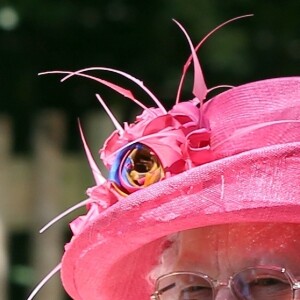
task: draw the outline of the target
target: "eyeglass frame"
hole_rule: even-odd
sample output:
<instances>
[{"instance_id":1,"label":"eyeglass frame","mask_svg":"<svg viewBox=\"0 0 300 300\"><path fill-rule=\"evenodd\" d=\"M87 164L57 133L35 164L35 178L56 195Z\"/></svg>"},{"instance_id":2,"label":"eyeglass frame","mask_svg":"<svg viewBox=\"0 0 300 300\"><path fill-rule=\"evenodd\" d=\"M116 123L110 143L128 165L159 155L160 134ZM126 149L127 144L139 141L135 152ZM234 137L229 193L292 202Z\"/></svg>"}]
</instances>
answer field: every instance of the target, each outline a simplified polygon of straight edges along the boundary
<instances>
[{"instance_id":1,"label":"eyeglass frame","mask_svg":"<svg viewBox=\"0 0 300 300\"><path fill-rule=\"evenodd\" d=\"M215 299L217 288L222 286L230 289L231 292L235 297L236 295L232 289L231 283L233 278L238 274L245 271L253 269L260 269L274 271L278 271L282 273L286 277L290 284L292 292L292 299L290 300L295 300L295 291L300 289L300 278L298 281L293 274L284 267L273 266L267 265L268 266L261 265L253 267L247 267L235 273L228 278L227 282L221 281L214 279L206 274L201 272L181 271L176 271L169 273L163 275L157 278L155 282L155 289L154 293L150 295L150 300L161 300L160 295L170 289L170 285L162 289L158 290L158 286L160 281L169 277L176 275L191 275L198 276L208 281L211 285L213 294L211 299Z\"/></svg>"}]
</instances>

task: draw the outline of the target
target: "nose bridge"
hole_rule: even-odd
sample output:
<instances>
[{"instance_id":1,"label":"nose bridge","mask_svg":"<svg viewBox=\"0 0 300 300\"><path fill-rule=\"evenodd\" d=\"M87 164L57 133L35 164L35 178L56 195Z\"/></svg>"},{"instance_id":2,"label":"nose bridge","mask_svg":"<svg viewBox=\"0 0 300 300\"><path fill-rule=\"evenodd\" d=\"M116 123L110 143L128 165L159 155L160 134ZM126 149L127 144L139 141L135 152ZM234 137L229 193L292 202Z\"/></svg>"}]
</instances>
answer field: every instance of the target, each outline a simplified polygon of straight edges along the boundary
<instances>
[{"instance_id":1,"label":"nose bridge","mask_svg":"<svg viewBox=\"0 0 300 300\"><path fill-rule=\"evenodd\" d=\"M294 293L294 298L292 298L296 300L300 299L300 289L296 289L292 292Z\"/></svg>"},{"instance_id":2,"label":"nose bridge","mask_svg":"<svg viewBox=\"0 0 300 300\"><path fill-rule=\"evenodd\" d=\"M213 300L236 300L236 298L233 294L230 287L232 278L231 277L227 280L220 280L215 282L215 299Z\"/></svg>"},{"instance_id":3,"label":"nose bridge","mask_svg":"<svg viewBox=\"0 0 300 300\"><path fill-rule=\"evenodd\" d=\"M233 294L228 284L227 284L222 283L218 285L218 286L215 290L215 299L213 300L236 300L236 298Z\"/></svg>"}]
</instances>

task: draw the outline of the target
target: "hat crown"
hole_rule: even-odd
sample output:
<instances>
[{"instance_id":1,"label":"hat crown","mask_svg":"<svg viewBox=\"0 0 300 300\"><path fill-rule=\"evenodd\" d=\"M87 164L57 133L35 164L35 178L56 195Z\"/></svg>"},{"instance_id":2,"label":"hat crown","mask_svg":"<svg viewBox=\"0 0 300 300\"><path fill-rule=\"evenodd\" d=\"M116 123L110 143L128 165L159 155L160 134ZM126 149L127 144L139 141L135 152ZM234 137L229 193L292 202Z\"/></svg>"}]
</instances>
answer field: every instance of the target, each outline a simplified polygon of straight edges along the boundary
<instances>
[{"instance_id":1,"label":"hat crown","mask_svg":"<svg viewBox=\"0 0 300 300\"><path fill-rule=\"evenodd\" d=\"M203 112L205 116L209 121L211 132L211 149L214 154L214 159L217 159L229 156L249 150L270 146L300 141L300 79L291 77L293 78L284 78L272 79L250 83L230 90L217 96L205 104Z\"/></svg>"}]
</instances>

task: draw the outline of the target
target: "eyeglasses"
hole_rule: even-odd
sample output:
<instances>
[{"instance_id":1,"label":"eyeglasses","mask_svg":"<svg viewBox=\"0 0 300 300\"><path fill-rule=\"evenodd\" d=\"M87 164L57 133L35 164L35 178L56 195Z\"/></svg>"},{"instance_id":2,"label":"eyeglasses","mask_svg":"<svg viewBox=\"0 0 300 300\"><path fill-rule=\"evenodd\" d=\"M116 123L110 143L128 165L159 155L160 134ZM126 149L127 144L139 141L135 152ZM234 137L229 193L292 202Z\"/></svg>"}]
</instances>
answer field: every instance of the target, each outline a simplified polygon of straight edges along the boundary
<instances>
[{"instance_id":1,"label":"eyeglasses","mask_svg":"<svg viewBox=\"0 0 300 300\"><path fill-rule=\"evenodd\" d=\"M213 279L206 274L195 272L173 272L162 276L157 279L155 286L155 291L150 298L152 300L214 300L218 292L221 287L226 287L230 289L233 296L239 300L291 300L300 299L300 282L289 272L284 268L272 266L259 266L246 268L230 277L226 282L222 282Z\"/></svg>"}]
</instances>

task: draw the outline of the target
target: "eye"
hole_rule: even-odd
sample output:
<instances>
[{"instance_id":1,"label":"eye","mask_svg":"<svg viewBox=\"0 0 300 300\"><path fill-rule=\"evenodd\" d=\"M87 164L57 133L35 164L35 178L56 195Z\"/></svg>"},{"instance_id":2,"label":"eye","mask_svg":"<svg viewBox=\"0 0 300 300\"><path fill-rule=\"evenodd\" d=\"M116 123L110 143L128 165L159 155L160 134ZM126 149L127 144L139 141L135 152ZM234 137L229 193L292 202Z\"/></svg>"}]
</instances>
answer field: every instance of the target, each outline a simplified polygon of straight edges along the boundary
<instances>
[{"instance_id":1,"label":"eye","mask_svg":"<svg viewBox=\"0 0 300 300\"><path fill-rule=\"evenodd\" d=\"M269 277L271 278L259 278L254 281L251 282L249 286L249 290L254 299L267 299L265 300L274 299L291 299L292 295L291 294L291 288L290 284L286 281L283 281L279 279Z\"/></svg>"},{"instance_id":2,"label":"eye","mask_svg":"<svg viewBox=\"0 0 300 300\"><path fill-rule=\"evenodd\" d=\"M272 286L282 284L284 283L280 280L275 278L260 278L258 279L254 280L256 281L251 282L251 285L256 286L266 287L267 286Z\"/></svg>"},{"instance_id":3,"label":"eye","mask_svg":"<svg viewBox=\"0 0 300 300\"><path fill-rule=\"evenodd\" d=\"M119 152L112 166L109 176L110 181L112 182L117 191L123 195L128 195L140 189L162 180L165 175L162 165L157 155L152 149L145 145L140 143L136 143L127 147Z\"/></svg>"},{"instance_id":4,"label":"eye","mask_svg":"<svg viewBox=\"0 0 300 300\"><path fill-rule=\"evenodd\" d=\"M270 276L261 277L255 278L246 282L235 282L240 284L233 287L237 295L244 299L272 300L279 299L292 299L291 291L292 291L291 287L288 281L282 278L278 278Z\"/></svg>"},{"instance_id":5,"label":"eye","mask_svg":"<svg viewBox=\"0 0 300 300\"><path fill-rule=\"evenodd\" d=\"M195 286L190 286L185 288L181 290L180 297L179 299L182 300L200 300L211 299L212 295L212 291L211 287L207 286L202 286L199 285Z\"/></svg>"}]
</instances>

